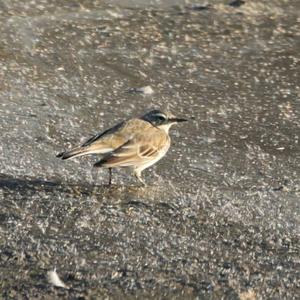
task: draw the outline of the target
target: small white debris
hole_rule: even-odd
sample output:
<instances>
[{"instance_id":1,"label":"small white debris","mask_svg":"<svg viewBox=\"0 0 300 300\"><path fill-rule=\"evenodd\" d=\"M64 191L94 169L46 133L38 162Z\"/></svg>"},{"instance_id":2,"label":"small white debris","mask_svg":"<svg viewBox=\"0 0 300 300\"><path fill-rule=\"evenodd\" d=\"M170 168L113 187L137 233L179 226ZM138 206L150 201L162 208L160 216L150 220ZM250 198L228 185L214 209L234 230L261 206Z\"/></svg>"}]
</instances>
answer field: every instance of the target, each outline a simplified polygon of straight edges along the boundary
<instances>
[{"instance_id":1,"label":"small white debris","mask_svg":"<svg viewBox=\"0 0 300 300\"><path fill-rule=\"evenodd\" d=\"M145 95L150 95L154 93L154 90L150 87L152 86L144 86L146 87L137 88L133 88L129 89L129 91L127 92L134 93L141 93Z\"/></svg>"},{"instance_id":2,"label":"small white debris","mask_svg":"<svg viewBox=\"0 0 300 300\"><path fill-rule=\"evenodd\" d=\"M61 280L58 275L56 271L56 269L52 270L54 271L48 271L47 274L48 279L49 283L57 287L65 288L68 289L68 288Z\"/></svg>"},{"instance_id":3,"label":"small white debris","mask_svg":"<svg viewBox=\"0 0 300 300\"><path fill-rule=\"evenodd\" d=\"M140 87L141 92L145 94L153 94L154 92L152 88L150 87L152 86L146 86L141 88Z\"/></svg>"}]
</instances>

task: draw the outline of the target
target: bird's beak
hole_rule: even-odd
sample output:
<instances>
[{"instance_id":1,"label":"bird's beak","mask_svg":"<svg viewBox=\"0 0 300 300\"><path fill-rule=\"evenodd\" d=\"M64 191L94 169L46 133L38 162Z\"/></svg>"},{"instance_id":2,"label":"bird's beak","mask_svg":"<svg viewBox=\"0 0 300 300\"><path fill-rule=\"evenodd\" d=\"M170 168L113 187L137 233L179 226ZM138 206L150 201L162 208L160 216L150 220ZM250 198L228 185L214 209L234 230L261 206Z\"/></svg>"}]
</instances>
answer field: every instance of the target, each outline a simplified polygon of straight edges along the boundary
<instances>
[{"instance_id":1,"label":"bird's beak","mask_svg":"<svg viewBox=\"0 0 300 300\"><path fill-rule=\"evenodd\" d=\"M179 118L173 117L174 118L170 118L167 120L171 123L174 123L185 122L189 120L183 118Z\"/></svg>"}]
</instances>

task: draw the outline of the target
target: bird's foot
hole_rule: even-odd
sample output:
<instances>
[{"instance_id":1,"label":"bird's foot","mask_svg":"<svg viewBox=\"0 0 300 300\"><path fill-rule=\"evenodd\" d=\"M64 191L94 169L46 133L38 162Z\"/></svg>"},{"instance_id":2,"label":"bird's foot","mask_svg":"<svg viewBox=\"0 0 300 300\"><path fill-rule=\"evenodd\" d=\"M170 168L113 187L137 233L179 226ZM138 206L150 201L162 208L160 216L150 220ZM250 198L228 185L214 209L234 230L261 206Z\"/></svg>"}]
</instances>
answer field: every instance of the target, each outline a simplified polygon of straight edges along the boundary
<instances>
[{"instance_id":1,"label":"bird's foot","mask_svg":"<svg viewBox=\"0 0 300 300\"><path fill-rule=\"evenodd\" d=\"M141 175L141 172L135 171L135 176L139 181L142 185L144 188L146 185L146 183L143 179Z\"/></svg>"}]
</instances>

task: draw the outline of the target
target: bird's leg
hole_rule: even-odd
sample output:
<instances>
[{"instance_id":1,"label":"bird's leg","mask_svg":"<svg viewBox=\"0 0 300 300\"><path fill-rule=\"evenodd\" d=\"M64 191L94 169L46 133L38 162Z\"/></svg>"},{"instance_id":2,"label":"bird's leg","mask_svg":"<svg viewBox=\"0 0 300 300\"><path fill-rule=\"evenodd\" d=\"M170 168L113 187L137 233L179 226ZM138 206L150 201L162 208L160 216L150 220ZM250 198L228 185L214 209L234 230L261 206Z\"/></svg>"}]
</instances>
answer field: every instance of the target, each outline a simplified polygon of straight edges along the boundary
<instances>
[{"instance_id":1,"label":"bird's leg","mask_svg":"<svg viewBox=\"0 0 300 300\"><path fill-rule=\"evenodd\" d=\"M112 169L110 168L108 168L109 172L109 181L108 185L111 185L112 183Z\"/></svg>"},{"instance_id":2,"label":"bird's leg","mask_svg":"<svg viewBox=\"0 0 300 300\"><path fill-rule=\"evenodd\" d=\"M134 174L137 179L141 182L143 186L146 186L146 184L141 175L141 171L139 170L134 170Z\"/></svg>"}]
</instances>

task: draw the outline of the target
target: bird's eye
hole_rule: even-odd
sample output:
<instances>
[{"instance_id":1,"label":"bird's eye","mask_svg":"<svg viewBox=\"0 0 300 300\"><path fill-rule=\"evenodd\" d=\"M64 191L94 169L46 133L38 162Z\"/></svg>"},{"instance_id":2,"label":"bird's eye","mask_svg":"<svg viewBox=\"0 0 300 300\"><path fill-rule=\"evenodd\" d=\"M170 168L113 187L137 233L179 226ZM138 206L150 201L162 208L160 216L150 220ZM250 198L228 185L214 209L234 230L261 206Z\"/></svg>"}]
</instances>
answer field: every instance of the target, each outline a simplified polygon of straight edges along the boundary
<instances>
[{"instance_id":1,"label":"bird's eye","mask_svg":"<svg viewBox=\"0 0 300 300\"><path fill-rule=\"evenodd\" d=\"M158 113L155 115L156 120L162 122L164 122L166 120L166 116L164 114Z\"/></svg>"}]
</instances>

